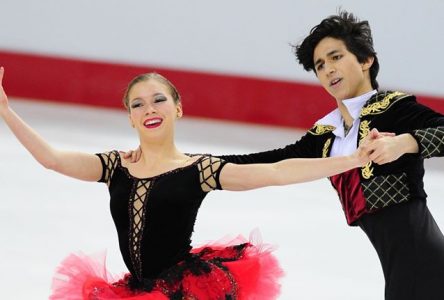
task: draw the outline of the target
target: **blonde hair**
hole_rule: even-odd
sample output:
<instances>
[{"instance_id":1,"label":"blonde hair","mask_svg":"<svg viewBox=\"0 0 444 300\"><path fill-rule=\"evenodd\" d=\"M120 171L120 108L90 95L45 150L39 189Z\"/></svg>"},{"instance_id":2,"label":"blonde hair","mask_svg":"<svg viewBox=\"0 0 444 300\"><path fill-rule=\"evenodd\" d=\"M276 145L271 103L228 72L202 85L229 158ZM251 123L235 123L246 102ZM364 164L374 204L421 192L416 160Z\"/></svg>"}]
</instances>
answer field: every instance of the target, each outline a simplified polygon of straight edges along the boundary
<instances>
[{"instance_id":1,"label":"blonde hair","mask_svg":"<svg viewBox=\"0 0 444 300\"><path fill-rule=\"evenodd\" d=\"M157 73L153 72L149 73L147 73L141 74L132 79L129 83L124 93L123 102L124 106L128 111L129 109L129 94L133 86L137 84L138 83L147 81L151 80L155 80L164 85L165 85L173 98L173 99L176 104L180 103L181 99L180 95L177 90L175 86L165 77Z\"/></svg>"}]
</instances>

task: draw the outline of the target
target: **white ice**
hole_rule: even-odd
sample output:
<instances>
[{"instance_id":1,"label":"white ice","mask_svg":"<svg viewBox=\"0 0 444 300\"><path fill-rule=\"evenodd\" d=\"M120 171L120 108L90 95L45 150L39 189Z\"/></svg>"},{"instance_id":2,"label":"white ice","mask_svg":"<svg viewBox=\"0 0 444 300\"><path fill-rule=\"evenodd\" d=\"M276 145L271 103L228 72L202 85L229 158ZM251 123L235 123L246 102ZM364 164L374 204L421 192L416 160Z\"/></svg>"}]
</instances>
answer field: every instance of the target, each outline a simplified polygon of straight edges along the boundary
<instances>
[{"instance_id":1,"label":"white ice","mask_svg":"<svg viewBox=\"0 0 444 300\"><path fill-rule=\"evenodd\" d=\"M285 187L266 188L248 192L213 192L206 198L198 216L192 243L197 245L226 236L247 235L256 228L260 230L263 241L276 246L276 254L286 274L282 282L282 293L280 299L325 300L366 300L383 299L383 276L377 256L366 236L359 229L347 226L337 197L327 179ZM116 235L108 207L108 192L104 184L82 182L57 174L42 167L20 146L3 122L0 122L0 299L48 299L53 271L64 257L73 252L97 253L106 250L108 255L108 268L118 275L126 270L119 253ZM12 106L25 120L53 145L61 148L95 153L113 149L133 149L138 145L137 138L129 125L126 113L122 111L27 101L12 99ZM247 153L276 148L293 142L301 136L301 131L272 127L256 126L190 118L185 118L178 122L177 135L178 146L183 152L225 154ZM444 159L435 158L427 162L425 184L429 197L429 206L439 225L444 228Z\"/></svg>"}]
</instances>

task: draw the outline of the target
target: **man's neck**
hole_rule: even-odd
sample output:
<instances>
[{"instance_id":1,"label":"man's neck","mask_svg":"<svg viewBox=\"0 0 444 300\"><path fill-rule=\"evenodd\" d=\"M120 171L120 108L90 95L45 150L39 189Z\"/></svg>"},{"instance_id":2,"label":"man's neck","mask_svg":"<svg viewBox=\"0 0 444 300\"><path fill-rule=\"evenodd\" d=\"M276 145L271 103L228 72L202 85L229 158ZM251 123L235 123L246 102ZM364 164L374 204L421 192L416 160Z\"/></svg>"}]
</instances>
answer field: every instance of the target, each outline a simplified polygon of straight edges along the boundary
<instances>
[{"instance_id":1,"label":"man's neck","mask_svg":"<svg viewBox=\"0 0 444 300\"><path fill-rule=\"evenodd\" d=\"M346 127L351 128L352 125L354 120L346 105L345 106L344 101L349 100L363 96L370 93L374 91L375 90L371 89L361 94L349 99L341 99L343 100L336 99L338 108L343 120L345 129Z\"/></svg>"},{"instance_id":2,"label":"man's neck","mask_svg":"<svg viewBox=\"0 0 444 300\"><path fill-rule=\"evenodd\" d=\"M351 128L354 120L346 106L344 105L342 101L338 101L338 108L340 112L344 123L344 127L346 127Z\"/></svg>"}]
</instances>

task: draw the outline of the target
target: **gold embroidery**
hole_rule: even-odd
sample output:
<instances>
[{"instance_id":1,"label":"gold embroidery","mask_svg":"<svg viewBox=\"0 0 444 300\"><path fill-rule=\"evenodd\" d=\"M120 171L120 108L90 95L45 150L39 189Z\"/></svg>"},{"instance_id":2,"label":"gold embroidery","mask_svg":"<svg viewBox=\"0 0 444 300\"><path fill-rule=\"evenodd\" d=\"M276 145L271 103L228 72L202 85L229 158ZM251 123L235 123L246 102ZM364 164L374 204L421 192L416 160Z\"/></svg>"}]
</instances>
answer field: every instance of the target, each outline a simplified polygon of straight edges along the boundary
<instances>
[{"instance_id":1,"label":"gold embroidery","mask_svg":"<svg viewBox=\"0 0 444 300\"><path fill-rule=\"evenodd\" d=\"M359 143L360 145L365 138L366 138L370 131L370 125L371 121L366 120L362 120L359 127L360 133L360 139Z\"/></svg>"},{"instance_id":2,"label":"gold embroidery","mask_svg":"<svg viewBox=\"0 0 444 300\"><path fill-rule=\"evenodd\" d=\"M384 112L393 102L392 103L393 98L400 96L408 96L404 93L400 92L394 92L387 95L380 101L378 101L367 106L362 109L361 112L360 116L362 117L368 115L374 114L378 114ZM398 100L403 98L405 97L400 97L402 98L395 99Z\"/></svg>"},{"instance_id":3,"label":"gold embroidery","mask_svg":"<svg viewBox=\"0 0 444 300\"><path fill-rule=\"evenodd\" d=\"M360 133L360 138L359 143L360 145L363 141L368 135L370 131L370 125L371 121L366 120L362 120L360 124L360 129L359 127ZM363 178L368 179L373 176L373 173L374 167L372 167L372 160L362 167L361 171Z\"/></svg>"},{"instance_id":4,"label":"gold embroidery","mask_svg":"<svg viewBox=\"0 0 444 300\"><path fill-rule=\"evenodd\" d=\"M325 143L323 147L322 153L322 157L325 158L327 157L329 149L331 142L331 138L329 138Z\"/></svg>"},{"instance_id":5,"label":"gold embroidery","mask_svg":"<svg viewBox=\"0 0 444 300\"><path fill-rule=\"evenodd\" d=\"M326 133L334 131L336 128L336 127L329 125L327 125L315 124L312 129L309 130L310 133L314 135L322 135Z\"/></svg>"},{"instance_id":6,"label":"gold embroidery","mask_svg":"<svg viewBox=\"0 0 444 300\"><path fill-rule=\"evenodd\" d=\"M368 179L373 176L373 172L374 168L372 166L371 168L372 162L373 161L371 161L366 164L366 165L362 167L361 172L364 179Z\"/></svg>"}]
</instances>

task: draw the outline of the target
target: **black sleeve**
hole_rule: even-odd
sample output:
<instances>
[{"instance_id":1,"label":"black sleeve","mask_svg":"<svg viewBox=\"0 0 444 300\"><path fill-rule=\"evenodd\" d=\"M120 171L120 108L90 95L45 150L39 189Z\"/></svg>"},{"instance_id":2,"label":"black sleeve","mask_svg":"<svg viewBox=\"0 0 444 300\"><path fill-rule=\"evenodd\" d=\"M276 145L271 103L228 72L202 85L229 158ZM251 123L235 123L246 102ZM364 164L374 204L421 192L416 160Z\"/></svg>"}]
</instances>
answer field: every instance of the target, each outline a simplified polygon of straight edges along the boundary
<instances>
[{"instance_id":1,"label":"black sleeve","mask_svg":"<svg viewBox=\"0 0 444 300\"><path fill-rule=\"evenodd\" d=\"M308 132L299 140L292 144L286 146L282 148L273 150L250 154L240 155L226 155L218 156L227 162L239 164L264 163L272 163L286 159L293 158L309 158L316 157L315 149L315 141L313 135Z\"/></svg>"},{"instance_id":2,"label":"black sleeve","mask_svg":"<svg viewBox=\"0 0 444 300\"><path fill-rule=\"evenodd\" d=\"M112 176L120 158L118 151L114 150L113 151L101 153L97 153L94 155L97 155L100 159L102 166L102 175L98 182L106 183L109 187L111 180Z\"/></svg>"},{"instance_id":3,"label":"black sleeve","mask_svg":"<svg viewBox=\"0 0 444 300\"><path fill-rule=\"evenodd\" d=\"M392 120L396 120L396 128L405 128L405 132L411 133L418 143L420 155L424 158L428 158L436 156L444 156L444 116L428 107L416 102L415 98L411 97L412 99L405 101L401 101L393 107L394 111L392 112L397 116Z\"/></svg>"},{"instance_id":4,"label":"black sleeve","mask_svg":"<svg viewBox=\"0 0 444 300\"><path fill-rule=\"evenodd\" d=\"M202 192L208 192L214 190L222 190L219 178L223 167L228 163L222 159L208 155L203 155L198 161L199 178L201 186Z\"/></svg>"}]
</instances>

